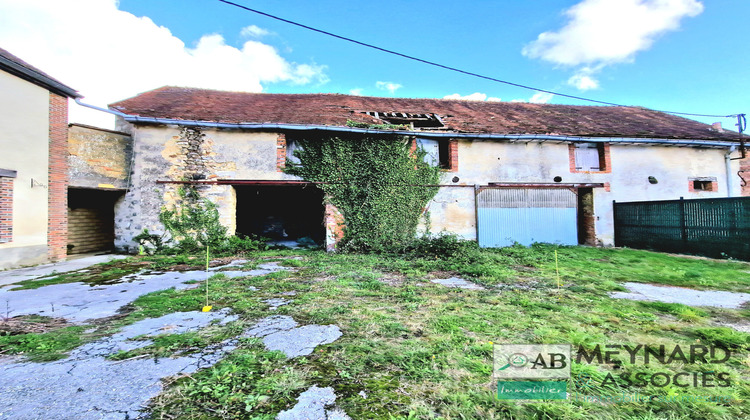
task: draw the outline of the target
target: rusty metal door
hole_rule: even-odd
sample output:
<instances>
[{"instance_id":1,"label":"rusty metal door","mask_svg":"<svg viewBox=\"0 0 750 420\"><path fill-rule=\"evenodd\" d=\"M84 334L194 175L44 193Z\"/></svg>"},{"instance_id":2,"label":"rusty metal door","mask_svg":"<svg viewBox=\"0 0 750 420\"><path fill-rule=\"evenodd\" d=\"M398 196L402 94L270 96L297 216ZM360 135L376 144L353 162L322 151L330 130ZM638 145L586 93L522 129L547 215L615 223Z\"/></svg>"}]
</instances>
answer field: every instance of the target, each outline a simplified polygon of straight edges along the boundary
<instances>
[{"instance_id":1,"label":"rusty metal door","mask_svg":"<svg viewBox=\"0 0 750 420\"><path fill-rule=\"evenodd\" d=\"M480 247L500 247L512 245L516 242L527 246L537 242L552 243L566 245L576 245L578 241L577 220L577 196L573 191L563 188L483 188L477 196L478 240Z\"/></svg>"}]
</instances>

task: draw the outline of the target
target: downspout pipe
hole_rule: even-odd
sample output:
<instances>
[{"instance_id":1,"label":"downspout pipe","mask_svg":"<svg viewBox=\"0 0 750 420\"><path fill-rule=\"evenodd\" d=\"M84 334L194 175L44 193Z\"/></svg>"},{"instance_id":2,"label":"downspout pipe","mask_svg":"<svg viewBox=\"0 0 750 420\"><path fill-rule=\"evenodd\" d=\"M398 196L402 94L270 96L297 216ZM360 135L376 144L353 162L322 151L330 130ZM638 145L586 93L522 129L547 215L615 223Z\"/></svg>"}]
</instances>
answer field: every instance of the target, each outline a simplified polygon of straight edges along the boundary
<instances>
[{"instance_id":1,"label":"downspout pipe","mask_svg":"<svg viewBox=\"0 0 750 420\"><path fill-rule=\"evenodd\" d=\"M731 154L738 149L734 144L729 149L724 155L726 172L726 177L727 197L733 197L732 190L733 186L732 177L733 177L731 167Z\"/></svg>"},{"instance_id":2,"label":"downspout pipe","mask_svg":"<svg viewBox=\"0 0 750 420\"><path fill-rule=\"evenodd\" d=\"M77 104L81 106L99 111L126 118L132 118L133 116L117 111L88 104L82 102L80 97L73 98Z\"/></svg>"}]
</instances>

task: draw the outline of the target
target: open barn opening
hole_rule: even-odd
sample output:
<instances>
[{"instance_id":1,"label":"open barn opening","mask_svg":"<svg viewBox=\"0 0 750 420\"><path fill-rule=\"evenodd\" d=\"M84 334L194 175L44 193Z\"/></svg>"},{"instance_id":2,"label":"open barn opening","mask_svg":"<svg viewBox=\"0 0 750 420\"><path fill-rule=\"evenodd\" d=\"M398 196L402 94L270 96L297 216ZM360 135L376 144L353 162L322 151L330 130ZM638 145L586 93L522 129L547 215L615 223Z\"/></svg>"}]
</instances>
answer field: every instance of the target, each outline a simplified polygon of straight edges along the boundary
<instances>
[{"instance_id":1,"label":"open barn opening","mask_svg":"<svg viewBox=\"0 0 750 420\"><path fill-rule=\"evenodd\" d=\"M313 244L322 245L325 241L323 192L317 187L310 185L301 186L297 185L282 186L254 185L235 185L237 201L236 210L236 234L241 235L258 235L269 239L274 243L292 246L296 244L309 246Z\"/></svg>"}]
</instances>

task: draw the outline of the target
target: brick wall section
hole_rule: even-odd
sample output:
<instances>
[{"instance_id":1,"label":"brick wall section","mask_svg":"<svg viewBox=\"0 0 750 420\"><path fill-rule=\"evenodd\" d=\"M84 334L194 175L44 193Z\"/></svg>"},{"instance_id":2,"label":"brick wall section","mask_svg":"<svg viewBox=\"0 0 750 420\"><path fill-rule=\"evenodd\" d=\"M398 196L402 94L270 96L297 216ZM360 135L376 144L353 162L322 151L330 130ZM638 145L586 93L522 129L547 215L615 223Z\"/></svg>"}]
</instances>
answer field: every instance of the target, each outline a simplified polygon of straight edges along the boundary
<instances>
[{"instance_id":1,"label":"brick wall section","mask_svg":"<svg viewBox=\"0 0 750 420\"><path fill-rule=\"evenodd\" d=\"M276 161L277 167L277 172L283 172L286 162L287 144L285 134L282 133L277 136L277 163Z\"/></svg>"},{"instance_id":2,"label":"brick wall section","mask_svg":"<svg viewBox=\"0 0 750 420\"><path fill-rule=\"evenodd\" d=\"M343 216L336 206L326 201L325 208L324 221L326 232L326 251L331 252L335 251L340 240L343 238L344 234L345 221Z\"/></svg>"},{"instance_id":3,"label":"brick wall section","mask_svg":"<svg viewBox=\"0 0 750 420\"><path fill-rule=\"evenodd\" d=\"M79 208L71 209L69 213L68 228L68 244L70 247L69 254L76 254L112 250L114 241L114 216L111 209L97 208L94 207L90 208ZM94 205L97 203L90 203Z\"/></svg>"},{"instance_id":4,"label":"brick wall section","mask_svg":"<svg viewBox=\"0 0 750 420\"><path fill-rule=\"evenodd\" d=\"M692 179L688 180L688 188L689 192L714 192L718 191L718 181L714 180L711 180L710 183L709 187L706 189L695 189L694 186L694 181L695 180Z\"/></svg>"},{"instance_id":5,"label":"brick wall section","mask_svg":"<svg viewBox=\"0 0 750 420\"><path fill-rule=\"evenodd\" d=\"M458 172L458 139L450 139L449 142L449 167L446 171L453 172Z\"/></svg>"},{"instance_id":6,"label":"brick wall section","mask_svg":"<svg viewBox=\"0 0 750 420\"><path fill-rule=\"evenodd\" d=\"M12 219L13 203L13 178L5 177L0 177L0 243L4 243L12 241L12 229L13 223Z\"/></svg>"},{"instance_id":7,"label":"brick wall section","mask_svg":"<svg viewBox=\"0 0 750 420\"><path fill-rule=\"evenodd\" d=\"M576 169L575 152L576 147L574 143L569 143L569 157L570 173L611 173L612 169L610 153L610 143L600 143L599 152L599 161L601 166L603 163L603 169L599 171L583 171Z\"/></svg>"},{"instance_id":8,"label":"brick wall section","mask_svg":"<svg viewBox=\"0 0 750 420\"><path fill-rule=\"evenodd\" d=\"M744 159L740 161L740 168L739 173L741 189L741 196L750 196L750 155ZM750 154L750 150L748 153Z\"/></svg>"},{"instance_id":9,"label":"brick wall section","mask_svg":"<svg viewBox=\"0 0 750 420\"><path fill-rule=\"evenodd\" d=\"M593 196L593 190L589 188L582 188L578 190L578 216L579 220L578 231L579 229L578 236L579 243L592 246L597 245L596 236L594 207Z\"/></svg>"},{"instance_id":10,"label":"brick wall section","mask_svg":"<svg viewBox=\"0 0 750 420\"><path fill-rule=\"evenodd\" d=\"M47 234L48 256L51 261L57 261L65 259L67 254L67 204L68 170L67 158L68 152L68 99L50 92L49 113L49 165L48 188L48 230Z\"/></svg>"}]
</instances>

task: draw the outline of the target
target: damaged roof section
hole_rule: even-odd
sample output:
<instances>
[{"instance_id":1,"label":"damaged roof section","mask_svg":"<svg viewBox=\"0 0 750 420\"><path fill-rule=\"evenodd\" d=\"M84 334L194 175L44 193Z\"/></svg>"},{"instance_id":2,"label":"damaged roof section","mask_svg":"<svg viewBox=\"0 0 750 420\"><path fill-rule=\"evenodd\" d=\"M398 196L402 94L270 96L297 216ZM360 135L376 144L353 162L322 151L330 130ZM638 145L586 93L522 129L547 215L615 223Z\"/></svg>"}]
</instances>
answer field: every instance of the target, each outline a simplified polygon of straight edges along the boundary
<instances>
[{"instance_id":1,"label":"damaged roof section","mask_svg":"<svg viewBox=\"0 0 750 420\"><path fill-rule=\"evenodd\" d=\"M235 92L179 87L162 87L110 105L110 109L141 117L228 123L266 123L308 125L346 126L348 120L360 123L409 125L422 130L438 130L459 133L518 135L530 134L537 135L682 139L736 141L738 133L720 132L708 125L692 120L639 107L583 106L502 102L488 102L457 100L368 97L333 94L274 94Z\"/></svg>"},{"instance_id":2,"label":"damaged roof section","mask_svg":"<svg viewBox=\"0 0 750 420\"><path fill-rule=\"evenodd\" d=\"M428 129L433 128L443 128L445 127L440 118L440 117L435 114L418 114L398 112L383 112L367 111L363 113L368 115L383 123L397 125L405 125L413 129L416 128L424 128Z\"/></svg>"}]
</instances>

